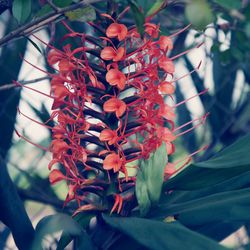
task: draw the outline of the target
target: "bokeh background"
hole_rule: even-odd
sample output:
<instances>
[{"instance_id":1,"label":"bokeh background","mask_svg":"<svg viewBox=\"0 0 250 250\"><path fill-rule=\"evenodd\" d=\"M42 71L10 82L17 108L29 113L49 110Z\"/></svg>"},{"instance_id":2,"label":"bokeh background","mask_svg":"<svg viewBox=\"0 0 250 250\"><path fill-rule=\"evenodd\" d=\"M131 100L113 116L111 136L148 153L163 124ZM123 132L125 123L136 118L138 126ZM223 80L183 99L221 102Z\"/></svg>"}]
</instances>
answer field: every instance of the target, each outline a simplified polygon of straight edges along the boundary
<instances>
[{"instance_id":1,"label":"bokeh background","mask_svg":"<svg viewBox=\"0 0 250 250\"><path fill-rule=\"evenodd\" d=\"M250 94L249 90L250 78L250 6L248 0L202 0L184 1L172 0L166 1L166 7L154 17L153 22L161 24L161 33L167 35L172 34L193 22L193 26L180 34L174 41L174 55L193 47L201 43L203 45L176 60L176 78L183 76L201 64L199 69L190 75L176 82L176 93L174 97L177 103L209 88L208 92L191 100L177 108L177 124L181 124L209 113L205 124L183 136L176 141L177 153L175 157L180 158L195 151L204 145L209 145L205 152L194 157L195 161L207 159L223 148L250 132ZM17 111L17 107L25 114L40 122L46 122L50 115L51 100L47 97L25 88L16 87L12 80L17 80L21 83L48 94L50 90L48 77L43 71L51 71L45 60L47 50L46 46L31 36L11 40L0 48L0 154L2 164L1 168L7 167L9 173L25 206L34 226L44 216L59 211L69 212L69 207L63 208L63 201L66 194L64 184L58 184L52 188L49 183L47 166L51 155L19 138L13 128L33 142L46 147L50 145L51 135L49 130L31 121ZM60 39L66 32L59 21L37 30L36 35L44 41L60 47ZM11 10L5 10L0 16L0 38L4 36L21 25L12 14ZM15 249L9 229L0 222L0 249ZM234 239L225 243L239 247L247 241L250 228L246 225L234 234ZM32 11L25 23L31 21L37 16L41 15L41 7L46 1L32 1ZM69 24L76 30L84 32L87 26L81 21L74 21ZM137 4L146 12L152 6L152 1L137 0ZM97 13L105 9L108 1L103 1L94 5ZM128 4L127 1L116 1L122 11ZM122 22L129 24L134 23L133 16L128 16ZM75 1L60 1L65 6ZM37 66L39 70L28 64L25 60Z\"/></svg>"}]
</instances>

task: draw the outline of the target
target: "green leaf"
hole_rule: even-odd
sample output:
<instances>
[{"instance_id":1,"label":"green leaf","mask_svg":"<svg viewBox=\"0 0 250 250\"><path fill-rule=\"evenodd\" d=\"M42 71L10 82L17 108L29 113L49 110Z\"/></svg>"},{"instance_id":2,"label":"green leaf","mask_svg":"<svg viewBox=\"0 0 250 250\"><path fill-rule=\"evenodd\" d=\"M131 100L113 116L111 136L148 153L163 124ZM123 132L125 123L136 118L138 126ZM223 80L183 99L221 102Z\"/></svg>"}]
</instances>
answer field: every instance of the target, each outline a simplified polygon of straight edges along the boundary
<instances>
[{"instance_id":1,"label":"green leaf","mask_svg":"<svg viewBox=\"0 0 250 250\"><path fill-rule=\"evenodd\" d=\"M48 4L46 4L42 6L40 10L36 13L35 17L41 17L49 13L54 11L52 7ZM61 8L69 6L72 2L71 0L53 0L53 2L57 7Z\"/></svg>"},{"instance_id":2,"label":"green leaf","mask_svg":"<svg viewBox=\"0 0 250 250\"><path fill-rule=\"evenodd\" d=\"M86 229L89 224L90 220L96 215L93 213L87 212L89 213L80 213L78 214L74 217L72 218L82 227L80 228ZM72 235L68 232L67 231L63 231L63 232L57 246L57 250L61 250L65 249L65 248L73 239L73 235ZM81 244L83 244L82 242Z\"/></svg>"},{"instance_id":3,"label":"green leaf","mask_svg":"<svg viewBox=\"0 0 250 250\"><path fill-rule=\"evenodd\" d=\"M24 23L22 22L26 21L29 16L31 12L31 0L14 0L12 7L13 16L16 18L19 23Z\"/></svg>"},{"instance_id":4,"label":"green leaf","mask_svg":"<svg viewBox=\"0 0 250 250\"><path fill-rule=\"evenodd\" d=\"M149 198L147 187L145 180L143 176L143 174L139 174L138 172L136 184L136 190L135 188L136 193L136 197L138 202L141 216L145 216L148 212L149 211L151 206L151 202Z\"/></svg>"},{"instance_id":5,"label":"green leaf","mask_svg":"<svg viewBox=\"0 0 250 250\"><path fill-rule=\"evenodd\" d=\"M200 29L198 30L203 30L209 23L213 22L213 15L210 7L207 1L205 0L191 0L187 5L185 11L186 16L189 22L193 24L195 28Z\"/></svg>"},{"instance_id":6,"label":"green leaf","mask_svg":"<svg viewBox=\"0 0 250 250\"><path fill-rule=\"evenodd\" d=\"M121 234L119 239L116 241L114 243L109 249L110 250L118 250L116 249L123 250L145 250L145 248L140 244L126 235L122 234Z\"/></svg>"},{"instance_id":7,"label":"green leaf","mask_svg":"<svg viewBox=\"0 0 250 250\"><path fill-rule=\"evenodd\" d=\"M219 193L242 189L248 187L250 187L250 171L249 171L236 176L235 176L228 180L222 182L216 185L212 185L208 187L195 190L185 191L174 191L169 194L168 192L167 196L164 192L161 197L160 204L170 205L176 203L180 203L196 199Z\"/></svg>"},{"instance_id":8,"label":"green leaf","mask_svg":"<svg viewBox=\"0 0 250 250\"><path fill-rule=\"evenodd\" d=\"M45 5L40 8L42 9L38 9L40 10L35 14L35 19L37 17L41 17L53 11L53 10L50 5L46 4Z\"/></svg>"},{"instance_id":9,"label":"green leaf","mask_svg":"<svg viewBox=\"0 0 250 250\"><path fill-rule=\"evenodd\" d=\"M82 8L67 12L65 14L69 19L71 21L76 21L76 20L84 22L88 21L92 21L96 19L96 14L95 9L91 6L85 6L87 7Z\"/></svg>"},{"instance_id":10,"label":"green leaf","mask_svg":"<svg viewBox=\"0 0 250 250\"><path fill-rule=\"evenodd\" d=\"M76 238L76 239L75 243L76 242L75 246L76 244L76 249L83 250L97 250L97 248L92 241L90 237L86 232L82 232L82 234Z\"/></svg>"},{"instance_id":11,"label":"green leaf","mask_svg":"<svg viewBox=\"0 0 250 250\"><path fill-rule=\"evenodd\" d=\"M189 166L174 177L169 180L164 184L164 188L168 190L176 189L181 190L185 190L200 189L221 183L243 173L250 171L250 134L245 136L230 146L226 148L207 161L189 165Z\"/></svg>"},{"instance_id":12,"label":"green leaf","mask_svg":"<svg viewBox=\"0 0 250 250\"><path fill-rule=\"evenodd\" d=\"M146 16L148 16L152 15L161 9L162 7L166 2L166 0L157 0L157 2L156 0L147 12Z\"/></svg>"},{"instance_id":13,"label":"green leaf","mask_svg":"<svg viewBox=\"0 0 250 250\"><path fill-rule=\"evenodd\" d=\"M166 166L167 162L166 146L163 142L161 146L152 154L148 160L141 160L139 165L139 169L137 174L136 189L136 195L138 202L141 214L143 217L149 210L150 206L156 204L159 200L161 193L164 177L164 170Z\"/></svg>"},{"instance_id":14,"label":"green leaf","mask_svg":"<svg viewBox=\"0 0 250 250\"><path fill-rule=\"evenodd\" d=\"M198 167L213 168L229 168L247 165L250 165L250 134L247 135L241 138L236 142L226 148L217 154L209 160L204 162L197 163L194 165Z\"/></svg>"},{"instance_id":15,"label":"green leaf","mask_svg":"<svg viewBox=\"0 0 250 250\"><path fill-rule=\"evenodd\" d=\"M227 231L230 235L232 229L239 227L250 222L249 208L250 204L250 188L239 190L228 192L224 192L216 195L212 195L188 202L181 204L177 204L172 206L168 206L167 210L164 211L168 213L169 209L173 212L174 209L178 215L178 220L186 226L190 228L206 234L215 238L219 236L220 233L223 238L223 233L226 233L224 237L228 236L226 232L220 232L219 231L217 235L214 231L219 229L215 229L209 232L208 227L212 227L212 225L220 224L223 229L223 224L232 227Z\"/></svg>"},{"instance_id":16,"label":"green leaf","mask_svg":"<svg viewBox=\"0 0 250 250\"><path fill-rule=\"evenodd\" d=\"M238 190L223 192L216 194L209 195L207 196L192 200L169 205L160 204L157 210L151 212L151 217L156 217L163 218L167 216L174 215L178 214L178 221L182 218L188 221L189 225L203 225L207 223L219 222L226 221L245 221L250 220L250 213L247 212L249 208L250 204L250 188L246 188Z\"/></svg>"},{"instance_id":17,"label":"green leaf","mask_svg":"<svg viewBox=\"0 0 250 250\"><path fill-rule=\"evenodd\" d=\"M227 9L240 9L241 7L241 1L231 0L214 0L212 1L218 4Z\"/></svg>"},{"instance_id":18,"label":"green leaf","mask_svg":"<svg viewBox=\"0 0 250 250\"><path fill-rule=\"evenodd\" d=\"M186 249L199 250L203 249L210 250L225 250L226 248L220 245L216 242L204 236L194 232L186 228L180 224L176 222L172 223L166 223L147 219L131 217L127 218L111 217L107 215L103 215L104 220L107 224L121 232L130 237L148 249L155 250L175 250Z\"/></svg>"},{"instance_id":19,"label":"green leaf","mask_svg":"<svg viewBox=\"0 0 250 250\"><path fill-rule=\"evenodd\" d=\"M40 220L36 228L36 235L34 240L32 249L34 250L38 250L43 249L42 246L42 242L43 238L47 235L51 235L52 234L60 231L63 230L69 234L72 235L78 236L82 234L82 230L79 224L73 220L70 216L63 214L57 214L44 217L42 220Z\"/></svg>"},{"instance_id":20,"label":"green leaf","mask_svg":"<svg viewBox=\"0 0 250 250\"><path fill-rule=\"evenodd\" d=\"M139 7L136 1L134 0L128 0L128 2L131 8L136 25L138 31L141 36L142 37L144 33L144 26L145 20L145 16L141 9Z\"/></svg>"},{"instance_id":21,"label":"green leaf","mask_svg":"<svg viewBox=\"0 0 250 250\"><path fill-rule=\"evenodd\" d=\"M227 169L221 169L201 168L197 167L192 164L189 166L174 177L169 180L163 185L166 190L188 190L201 189L215 185L231 179L232 178L246 172L250 170L250 166L243 166L235 168Z\"/></svg>"},{"instance_id":22,"label":"green leaf","mask_svg":"<svg viewBox=\"0 0 250 250\"><path fill-rule=\"evenodd\" d=\"M53 2L57 7L61 8L69 6L72 2L72 0L53 0Z\"/></svg>"}]
</instances>

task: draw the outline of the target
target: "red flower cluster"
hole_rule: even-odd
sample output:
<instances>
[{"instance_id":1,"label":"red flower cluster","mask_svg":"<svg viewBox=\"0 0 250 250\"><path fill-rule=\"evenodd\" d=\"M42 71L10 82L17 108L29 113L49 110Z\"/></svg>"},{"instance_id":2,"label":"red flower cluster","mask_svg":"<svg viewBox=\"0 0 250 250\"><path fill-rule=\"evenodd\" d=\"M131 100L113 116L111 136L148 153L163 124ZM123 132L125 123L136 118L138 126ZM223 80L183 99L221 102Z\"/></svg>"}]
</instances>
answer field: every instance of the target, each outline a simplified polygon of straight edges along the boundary
<instances>
[{"instance_id":1,"label":"red flower cluster","mask_svg":"<svg viewBox=\"0 0 250 250\"><path fill-rule=\"evenodd\" d=\"M174 108L165 103L165 97L174 94L175 90L173 76L175 69L173 60L181 55L177 55L172 58L168 56L169 51L173 49L172 36L163 36L159 34L159 26L152 23L144 23L145 33L142 39L135 27L128 27L118 22L108 15L104 14L103 17L107 25L100 37L75 32L64 23L69 30L69 34L64 37L64 41L69 37L79 40L79 47L75 48L68 44L61 50L52 47L47 58L49 65L57 70L57 74L51 74L51 96L54 100L52 108L52 116L57 125L52 129L53 137L50 150L53 154L53 158L49 165L50 171L56 162L65 168L63 172L57 169L53 169L50 174L50 182L53 184L63 180L67 181L69 188L66 201L76 200L80 207L79 211L89 208L89 204L95 204L87 194L92 193L101 199L105 207L107 193L111 186L115 204L111 211L121 211L123 201L132 197L120 197L123 191L134 185L135 177L129 177L127 164L142 158L146 159L165 142L167 154L173 154L175 149L173 143L176 138L174 123L175 116ZM166 176L173 170L166 169ZM98 27L98 32L102 31L101 27ZM90 23L95 29L96 24Z\"/></svg>"}]
</instances>

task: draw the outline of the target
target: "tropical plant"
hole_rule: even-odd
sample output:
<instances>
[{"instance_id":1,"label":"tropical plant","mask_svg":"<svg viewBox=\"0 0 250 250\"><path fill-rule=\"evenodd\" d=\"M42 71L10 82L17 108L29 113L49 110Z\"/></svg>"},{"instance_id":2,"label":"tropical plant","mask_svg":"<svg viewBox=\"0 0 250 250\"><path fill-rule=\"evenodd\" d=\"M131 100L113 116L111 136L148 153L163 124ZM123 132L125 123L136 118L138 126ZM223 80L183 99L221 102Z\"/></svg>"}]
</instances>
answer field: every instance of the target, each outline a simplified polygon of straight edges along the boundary
<instances>
[{"instance_id":1,"label":"tropical plant","mask_svg":"<svg viewBox=\"0 0 250 250\"><path fill-rule=\"evenodd\" d=\"M1 13L9 8L11 12L2 14L2 22L5 27L5 34L0 41L2 47L0 64L3 69L0 88L1 120L0 163L0 220L7 226L0 235L4 246L10 231L19 249L65 249L71 244L73 249L184 249L228 249L220 242L239 229L244 228L247 235L249 228L250 174L249 97L248 49L250 7L247 1L202 0L186 1L99 1L33 1L16 0L1 2ZM23 204L27 199L53 206L53 215L43 216L34 229L25 209L34 209L34 205ZM49 133L47 138L35 144L33 135L15 124L17 113L31 123L36 124ZM40 109L26 99L33 114L22 108L22 99L20 89L52 100L51 107L43 103ZM34 146L40 154L31 153L35 158L25 170L21 168L22 163L17 157L18 152L25 152L22 144L26 141ZM22 62L43 73L42 77L26 80L18 79L21 69ZM45 67L32 62L26 56L28 43L45 61ZM46 92L30 84L48 80L51 90ZM182 81L187 81L194 90L190 96ZM207 74L201 74L201 66L211 64ZM12 146L12 135L15 130L15 138L21 139ZM53 158L47 163L43 160L51 153ZM247 242L241 242L240 247L248 249ZM207 90L208 81L213 81L213 85ZM202 51L201 58L192 56ZM7 166L12 174L12 182L7 170ZM47 164L50 171L48 178L46 171ZM191 106L195 104L202 113ZM41 29L45 33L35 33ZM21 99L20 108L16 109Z\"/></svg>"}]
</instances>

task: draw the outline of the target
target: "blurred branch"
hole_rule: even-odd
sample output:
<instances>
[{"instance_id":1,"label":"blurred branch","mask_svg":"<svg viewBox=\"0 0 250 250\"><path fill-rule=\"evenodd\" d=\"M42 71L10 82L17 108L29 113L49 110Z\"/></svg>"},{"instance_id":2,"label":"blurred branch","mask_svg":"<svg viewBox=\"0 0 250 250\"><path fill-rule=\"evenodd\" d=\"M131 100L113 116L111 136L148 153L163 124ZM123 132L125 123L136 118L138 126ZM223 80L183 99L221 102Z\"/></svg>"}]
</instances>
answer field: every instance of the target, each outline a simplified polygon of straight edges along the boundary
<instances>
[{"instance_id":1,"label":"blurred branch","mask_svg":"<svg viewBox=\"0 0 250 250\"><path fill-rule=\"evenodd\" d=\"M46 205L50 205L57 209L62 210L64 207L64 202L59 199L55 197L51 197L46 195L47 196L42 195L31 189L25 190L27 189L18 188L18 193L22 200L30 200L42 203Z\"/></svg>"},{"instance_id":2,"label":"blurred branch","mask_svg":"<svg viewBox=\"0 0 250 250\"><path fill-rule=\"evenodd\" d=\"M77 3L76 3L66 7L58 9L58 10L51 13L49 13L39 18L37 18L21 26L7 35L0 39L0 47L3 46L9 42L13 39L19 38L25 35L28 35L38 29L44 26L49 24L54 21L60 17L62 17L66 12L78 9L84 6L98 2L103 1L101 0L84 0Z\"/></svg>"},{"instance_id":3,"label":"blurred branch","mask_svg":"<svg viewBox=\"0 0 250 250\"><path fill-rule=\"evenodd\" d=\"M9 161L9 164L13 167L18 171L19 171L21 175L25 177L30 185L31 186L27 189L22 188L17 185L17 191L20 197L23 201L29 200L53 206L54 208L60 211L64 210L65 211L73 210L73 208L77 209L72 205L66 205L65 207L64 201L63 201L56 196L54 192L50 189L49 181L48 178L44 179L38 176L33 176L31 175L32 171L32 169L26 170L21 169L18 165ZM36 156L36 160L33 164L38 165L41 160L42 160L43 156L41 156L38 160Z\"/></svg>"},{"instance_id":4,"label":"blurred branch","mask_svg":"<svg viewBox=\"0 0 250 250\"><path fill-rule=\"evenodd\" d=\"M26 81L19 81L19 83L23 85L30 84L38 82L45 80L49 80L51 78L47 76L46 77L42 77ZM0 87L0 91L11 89L17 87L18 87L18 88L22 86L20 86L14 83L8 83L10 84L5 84L1 86Z\"/></svg>"}]
</instances>

